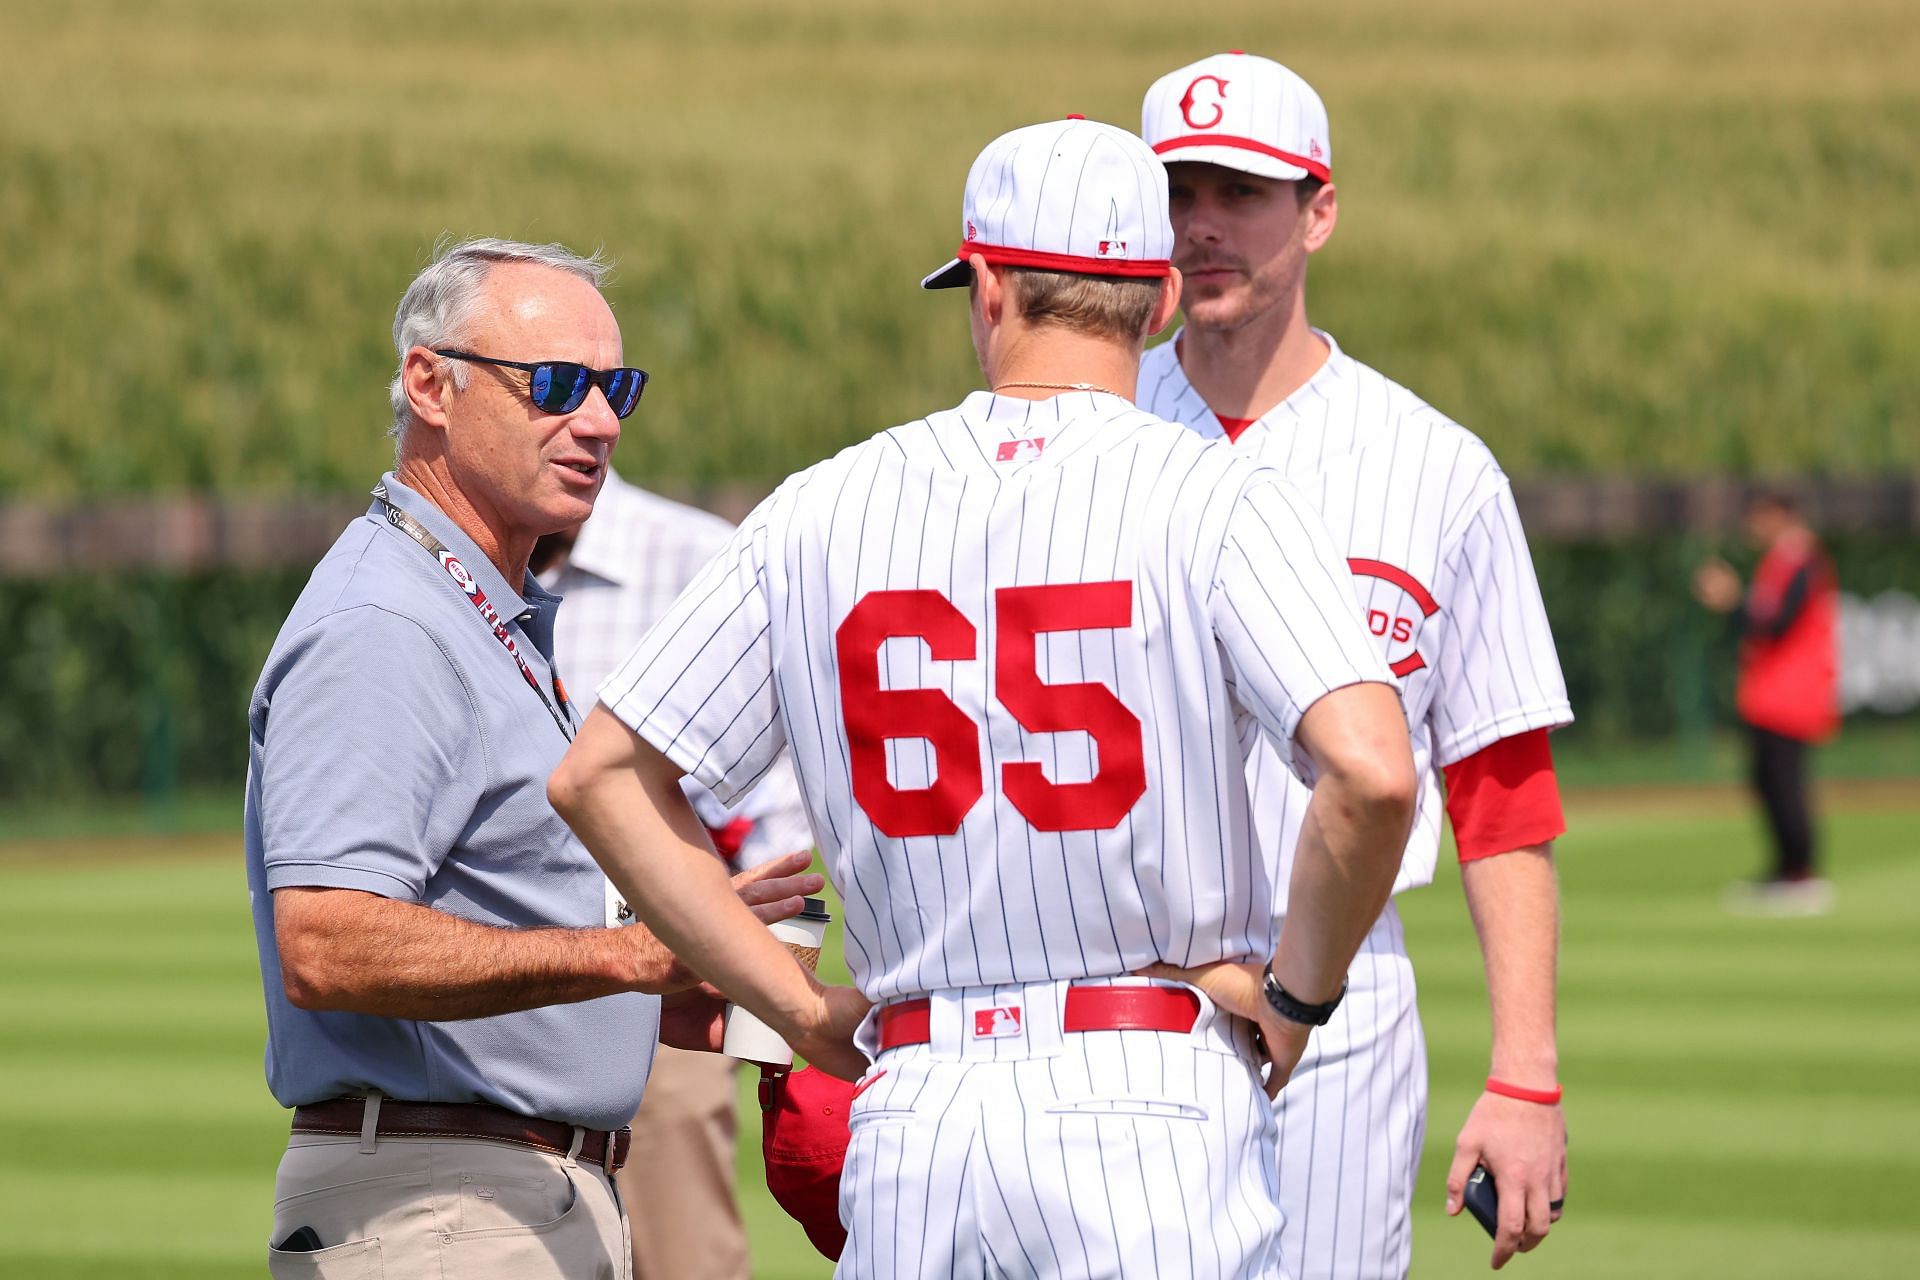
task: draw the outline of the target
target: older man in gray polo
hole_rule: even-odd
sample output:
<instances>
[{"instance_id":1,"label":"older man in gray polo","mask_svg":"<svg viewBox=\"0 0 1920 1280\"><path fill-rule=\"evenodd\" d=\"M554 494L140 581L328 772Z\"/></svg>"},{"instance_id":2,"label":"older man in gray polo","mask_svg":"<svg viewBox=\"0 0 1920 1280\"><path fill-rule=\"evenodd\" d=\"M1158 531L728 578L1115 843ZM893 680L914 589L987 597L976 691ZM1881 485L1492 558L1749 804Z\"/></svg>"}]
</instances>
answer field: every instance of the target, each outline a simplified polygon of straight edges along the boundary
<instances>
[{"instance_id":1,"label":"older man in gray polo","mask_svg":"<svg viewBox=\"0 0 1920 1280\"><path fill-rule=\"evenodd\" d=\"M718 1002L687 990L698 981L642 926L614 927L600 870L545 800L546 781L571 740L576 717L551 658L557 598L526 572L537 538L579 524L591 511L624 417L635 409L647 375L622 364L621 334L601 291L605 266L560 248L481 239L447 249L410 286L394 318L396 467L316 569L273 646L252 700L245 850L268 1014L267 1075L275 1098L296 1110L278 1177L269 1259L274 1276L608 1277L630 1274L625 1222L612 1182L658 1037L694 1048L716 1044ZM768 920L792 914L821 883L799 854L735 878L739 895Z\"/></svg>"}]
</instances>

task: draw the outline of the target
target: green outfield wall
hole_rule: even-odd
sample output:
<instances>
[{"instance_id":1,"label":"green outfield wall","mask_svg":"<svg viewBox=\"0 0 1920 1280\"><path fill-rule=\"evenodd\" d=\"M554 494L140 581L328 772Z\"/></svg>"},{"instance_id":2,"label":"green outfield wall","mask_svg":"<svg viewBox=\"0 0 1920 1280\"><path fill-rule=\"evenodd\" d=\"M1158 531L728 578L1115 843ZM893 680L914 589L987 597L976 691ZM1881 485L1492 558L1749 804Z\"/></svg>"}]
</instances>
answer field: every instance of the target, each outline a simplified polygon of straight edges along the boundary
<instances>
[{"instance_id":1,"label":"green outfield wall","mask_svg":"<svg viewBox=\"0 0 1920 1280\"><path fill-rule=\"evenodd\" d=\"M86 572L3 584L24 629L19 643L0 648L0 680L17 712L0 718L0 805L66 797L113 795L166 799L180 791L233 785L245 776L248 697L272 638L307 576L305 568L258 571L226 569L194 572ZM1561 741L1607 748L1659 739L1703 742L1711 729L1730 723L1734 635L1725 621L1694 606L1686 591L1690 569L1714 544L1690 536L1615 543L1536 545L1534 556L1579 723ZM1857 723L1902 723L1920 737L1920 605L1920 542L1849 539L1834 544L1843 588L1863 606L1874 663L1853 681ZM380 696L378 673L369 672L368 713Z\"/></svg>"}]
</instances>

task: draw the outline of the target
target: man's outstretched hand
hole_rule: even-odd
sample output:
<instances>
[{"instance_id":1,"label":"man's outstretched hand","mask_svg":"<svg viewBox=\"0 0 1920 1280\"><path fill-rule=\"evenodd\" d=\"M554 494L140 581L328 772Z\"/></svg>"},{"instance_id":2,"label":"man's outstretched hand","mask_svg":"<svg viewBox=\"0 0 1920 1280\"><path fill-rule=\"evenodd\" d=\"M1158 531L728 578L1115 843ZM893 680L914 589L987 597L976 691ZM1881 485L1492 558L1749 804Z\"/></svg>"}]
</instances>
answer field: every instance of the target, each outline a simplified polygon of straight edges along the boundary
<instances>
[{"instance_id":1,"label":"man's outstretched hand","mask_svg":"<svg viewBox=\"0 0 1920 1280\"><path fill-rule=\"evenodd\" d=\"M736 893L762 923L769 925L798 915L804 909L804 898L821 892L826 884L823 876L805 871L813 859L810 852L789 853L731 878ZM662 995L695 987L703 977L671 953L661 941L642 924L627 928L635 951L636 990Z\"/></svg>"}]
</instances>

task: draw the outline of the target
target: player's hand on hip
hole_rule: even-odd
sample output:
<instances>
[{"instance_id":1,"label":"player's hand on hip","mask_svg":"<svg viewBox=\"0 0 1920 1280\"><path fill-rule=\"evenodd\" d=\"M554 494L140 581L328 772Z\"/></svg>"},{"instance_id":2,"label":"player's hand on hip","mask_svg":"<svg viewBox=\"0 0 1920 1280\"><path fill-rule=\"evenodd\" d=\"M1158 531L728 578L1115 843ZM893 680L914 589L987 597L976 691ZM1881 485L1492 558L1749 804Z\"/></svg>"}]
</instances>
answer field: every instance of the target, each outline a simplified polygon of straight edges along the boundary
<instances>
[{"instance_id":1,"label":"player's hand on hip","mask_svg":"<svg viewBox=\"0 0 1920 1280\"><path fill-rule=\"evenodd\" d=\"M1264 994L1264 965L1253 962L1221 961L1189 968L1159 963L1138 971L1139 976L1184 983L1200 990L1221 1010L1256 1023L1266 1068L1263 1088L1269 1098L1276 1097L1303 1054L1312 1028L1277 1016Z\"/></svg>"},{"instance_id":2,"label":"player's hand on hip","mask_svg":"<svg viewBox=\"0 0 1920 1280\"><path fill-rule=\"evenodd\" d=\"M1263 1087L1267 1097L1273 1099L1279 1095L1304 1053L1313 1027L1270 1013L1259 1021L1260 1048L1267 1062Z\"/></svg>"},{"instance_id":3,"label":"player's hand on hip","mask_svg":"<svg viewBox=\"0 0 1920 1280\"><path fill-rule=\"evenodd\" d=\"M1498 1208L1491 1267L1498 1270L1518 1252L1529 1252L1544 1240L1561 1211L1550 1206L1564 1200L1567 1180L1566 1133L1563 1108L1484 1093L1478 1099L1460 1133L1447 1178L1446 1213L1456 1215L1462 1210L1465 1185L1477 1165L1485 1165L1494 1179Z\"/></svg>"},{"instance_id":4,"label":"player's hand on hip","mask_svg":"<svg viewBox=\"0 0 1920 1280\"><path fill-rule=\"evenodd\" d=\"M849 1081L860 1079L870 1064L868 1058L854 1045L854 1034L873 1005L856 988L842 986L822 986L819 990L819 1001L812 1024L789 1036L788 1040L796 1055L830 1075Z\"/></svg>"}]
</instances>

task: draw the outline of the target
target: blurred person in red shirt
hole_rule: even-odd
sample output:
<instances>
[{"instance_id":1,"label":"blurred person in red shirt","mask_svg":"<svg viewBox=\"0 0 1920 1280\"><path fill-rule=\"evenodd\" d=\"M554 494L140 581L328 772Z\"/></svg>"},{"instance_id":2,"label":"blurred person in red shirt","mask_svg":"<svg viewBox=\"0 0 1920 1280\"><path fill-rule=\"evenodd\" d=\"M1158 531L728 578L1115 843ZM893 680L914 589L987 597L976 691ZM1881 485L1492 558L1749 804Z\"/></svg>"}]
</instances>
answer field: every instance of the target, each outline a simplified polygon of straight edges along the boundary
<instances>
[{"instance_id":1,"label":"blurred person in red shirt","mask_svg":"<svg viewBox=\"0 0 1920 1280\"><path fill-rule=\"evenodd\" d=\"M1696 570L1693 595L1708 609L1737 616L1741 631L1735 706L1750 740L1753 782L1772 833L1774 860L1767 878L1737 887L1733 905L1788 914L1819 914L1831 904L1831 885L1816 874L1815 839L1806 772L1807 747L1830 739L1839 724L1836 651L1837 583L1830 560L1789 496L1764 491L1751 498L1745 514L1746 533L1762 554L1749 586L1722 560L1711 558Z\"/></svg>"}]
</instances>

